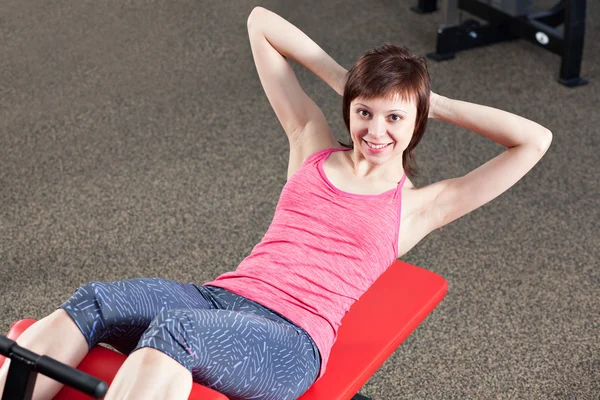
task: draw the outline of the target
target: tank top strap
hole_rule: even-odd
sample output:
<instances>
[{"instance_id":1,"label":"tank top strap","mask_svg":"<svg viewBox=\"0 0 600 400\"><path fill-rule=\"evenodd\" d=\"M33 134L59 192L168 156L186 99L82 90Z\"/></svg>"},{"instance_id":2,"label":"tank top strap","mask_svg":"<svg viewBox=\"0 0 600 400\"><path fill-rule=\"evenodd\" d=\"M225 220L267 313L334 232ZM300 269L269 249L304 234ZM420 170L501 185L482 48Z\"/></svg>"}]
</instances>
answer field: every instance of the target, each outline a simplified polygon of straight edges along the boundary
<instances>
[{"instance_id":1,"label":"tank top strap","mask_svg":"<svg viewBox=\"0 0 600 400\"><path fill-rule=\"evenodd\" d=\"M406 173L404 173L402 179L401 177L401 181L399 183L399 187L402 188L404 184L407 177Z\"/></svg>"},{"instance_id":2,"label":"tank top strap","mask_svg":"<svg viewBox=\"0 0 600 400\"><path fill-rule=\"evenodd\" d=\"M302 165L311 163L312 162L318 162L323 158L327 158L332 152L337 151L344 148L328 148L316 152L311 155L305 159Z\"/></svg>"}]
</instances>

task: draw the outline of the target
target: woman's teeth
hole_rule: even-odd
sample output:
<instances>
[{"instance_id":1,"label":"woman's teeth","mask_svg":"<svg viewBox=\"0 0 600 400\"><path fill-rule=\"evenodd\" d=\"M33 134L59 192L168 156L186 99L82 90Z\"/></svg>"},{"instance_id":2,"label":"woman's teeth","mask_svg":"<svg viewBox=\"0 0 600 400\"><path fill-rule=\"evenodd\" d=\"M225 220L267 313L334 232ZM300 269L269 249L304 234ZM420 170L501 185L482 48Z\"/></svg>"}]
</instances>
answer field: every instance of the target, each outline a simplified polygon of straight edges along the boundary
<instances>
[{"instance_id":1,"label":"woman's teeth","mask_svg":"<svg viewBox=\"0 0 600 400\"><path fill-rule=\"evenodd\" d=\"M381 145L374 145L369 142L365 141L368 145L370 147L376 149L380 149L388 146L392 143L389 144Z\"/></svg>"}]
</instances>

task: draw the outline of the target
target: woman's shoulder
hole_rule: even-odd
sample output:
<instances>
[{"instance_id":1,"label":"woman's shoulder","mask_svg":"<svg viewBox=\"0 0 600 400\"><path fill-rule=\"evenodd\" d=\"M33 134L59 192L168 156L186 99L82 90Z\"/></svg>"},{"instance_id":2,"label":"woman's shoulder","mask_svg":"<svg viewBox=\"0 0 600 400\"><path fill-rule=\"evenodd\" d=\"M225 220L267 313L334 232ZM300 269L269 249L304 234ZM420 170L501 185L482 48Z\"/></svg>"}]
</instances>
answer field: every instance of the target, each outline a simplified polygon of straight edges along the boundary
<instances>
[{"instance_id":1,"label":"woman's shoulder","mask_svg":"<svg viewBox=\"0 0 600 400\"><path fill-rule=\"evenodd\" d=\"M310 158L315 158L326 153L343 147L337 141L331 131L325 132L316 132L306 131L296 137L298 138L290 143L290 153L288 169L288 179L295 173L298 168L302 165Z\"/></svg>"}]
</instances>

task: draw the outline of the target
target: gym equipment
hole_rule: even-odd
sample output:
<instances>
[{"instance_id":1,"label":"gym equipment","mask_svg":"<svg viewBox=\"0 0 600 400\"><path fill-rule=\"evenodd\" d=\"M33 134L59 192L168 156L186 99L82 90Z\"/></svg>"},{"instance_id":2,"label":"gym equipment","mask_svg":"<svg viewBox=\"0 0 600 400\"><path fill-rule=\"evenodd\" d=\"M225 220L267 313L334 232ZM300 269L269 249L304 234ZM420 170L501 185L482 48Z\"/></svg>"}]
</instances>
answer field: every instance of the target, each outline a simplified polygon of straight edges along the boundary
<instances>
[{"instance_id":1,"label":"gym equipment","mask_svg":"<svg viewBox=\"0 0 600 400\"><path fill-rule=\"evenodd\" d=\"M41 356L17 345L15 341L0 335L0 353L10 358L11 360L3 395L1 400L31 400L38 372L64 384L72 386L94 398L104 398L109 386L104 382L47 356ZM4 362L4 358L0 364Z\"/></svg>"},{"instance_id":2,"label":"gym equipment","mask_svg":"<svg viewBox=\"0 0 600 400\"><path fill-rule=\"evenodd\" d=\"M438 10L437 5L437 0L419 0L417 5L416 6L411 8L411 10L417 13L421 13L422 14L434 12Z\"/></svg>"},{"instance_id":3,"label":"gym equipment","mask_svg":"<svg viewBox=\"0 0 600 400\"><path fill-rule=\"evenodd\" d=\"M446 0L443 10L443 21L437 31L436 52L427 54L432 60L441 61L454 58L457 52L473 48L521 38L529 41L543 48L561 56L561 65L558 82L568 87L575 87L589 83L580 77L580 72L585 32L586 0L561 0L548 10L532 13L532 0ZM419 4L414 10L420 13L434 12L437 8L437 0L419 0ZM468 19L459 25L459 13L460 9L488 22L485 26L473 19ZM555 28L562 24L564 34Z\"/></svg>"},{"instance_id":4,"label":"gym equipment","mask_svg":"<svg viewBox=\"0 0 600 400\"><path fill-rule=\"evenodd\" d=\"M322 378L304 393L298 400L369 400L357 393L372 375L423 320L428 316L444 297L447 291L448 285L445 279L434 273L399 260L396 260L353 305L344 317L331 353L326 371ZM77 368L110 384L126 356L101 346L95 346L86 356ZM194 382L189 400L227 400L226 396ZM89 398L65 385L54 400L83 400ZM7 336L14 340L36 320L26 319L13 324Z\"/></svg>"}]
</instances>

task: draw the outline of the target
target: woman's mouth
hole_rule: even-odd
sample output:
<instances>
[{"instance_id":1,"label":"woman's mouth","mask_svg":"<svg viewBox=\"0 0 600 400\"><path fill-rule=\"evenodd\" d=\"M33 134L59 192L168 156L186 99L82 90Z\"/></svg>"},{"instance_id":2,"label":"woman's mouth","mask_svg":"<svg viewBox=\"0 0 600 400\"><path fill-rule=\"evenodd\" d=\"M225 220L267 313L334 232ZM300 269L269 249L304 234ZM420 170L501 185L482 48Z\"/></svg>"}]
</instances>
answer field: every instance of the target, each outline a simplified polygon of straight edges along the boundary
<instances>
[{"instance_id":1,"label":"woman's mouth","mask_svg":"<svg viewBox=\"0 0 600 400\"><path fill-rule=\"evenodd\" d=\"M393 143L390 143L382 145L374 145L371 143L363 139L362 140L365 144L365 145L369 150L370 152L375 153L379 153L383 151Z\"/></svg>"}]
</instances>

